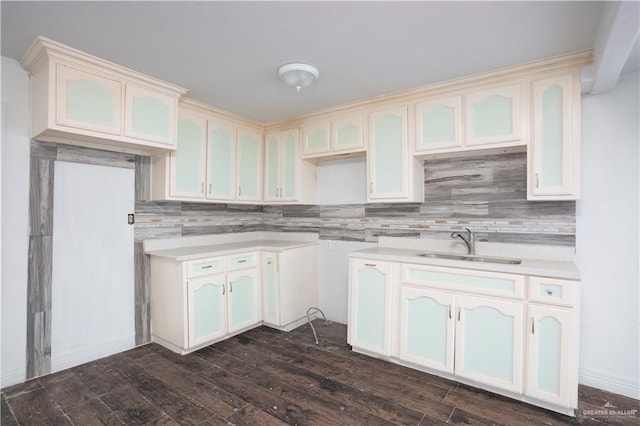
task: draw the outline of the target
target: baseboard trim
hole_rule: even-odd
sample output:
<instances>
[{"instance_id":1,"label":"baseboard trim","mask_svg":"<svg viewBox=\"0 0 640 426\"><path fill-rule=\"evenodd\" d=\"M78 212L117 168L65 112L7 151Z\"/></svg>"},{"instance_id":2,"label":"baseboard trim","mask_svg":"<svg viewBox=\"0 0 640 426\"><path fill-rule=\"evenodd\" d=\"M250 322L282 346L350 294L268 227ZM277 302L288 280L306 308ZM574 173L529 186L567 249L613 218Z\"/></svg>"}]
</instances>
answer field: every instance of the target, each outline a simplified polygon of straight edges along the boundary
<instances>
[{"instance_id":1,"label":"baseboard trim","mask_svg":"<svg viewBox=\"0 0 640 426\"><path fill-rule=\"evenodd\" d=\"M1 387L4 388L16 384L22 383L26 381L26 365L20 366L5 370L2 370L1 375Z\"/></svg>"},{"instance_id":2,"label":"baseboard trim","mask_svg":"<svg viewBox=\"0 0 640 426\"><path fill-rule=\"evenodd\" d=\"M106 342L102 342L77 350L59 354L52 353L51 362L51 373L63 370L85 363L128 350L135 347L135 336L131 335L123 338Z\"/></svg>"},{"instance_id":3,"label":"baseboard trim","mask_svg":"<svg viewBox=\"0 0 640 426\"><path fill-rule=\"evenodd\" d=\"M579 371L579 383L585 385L604 390L636 399L640 399L640 381L630 379L626 377L616 376L604 371L587 367L582 367Z\"/></svg>"}]
</instances>

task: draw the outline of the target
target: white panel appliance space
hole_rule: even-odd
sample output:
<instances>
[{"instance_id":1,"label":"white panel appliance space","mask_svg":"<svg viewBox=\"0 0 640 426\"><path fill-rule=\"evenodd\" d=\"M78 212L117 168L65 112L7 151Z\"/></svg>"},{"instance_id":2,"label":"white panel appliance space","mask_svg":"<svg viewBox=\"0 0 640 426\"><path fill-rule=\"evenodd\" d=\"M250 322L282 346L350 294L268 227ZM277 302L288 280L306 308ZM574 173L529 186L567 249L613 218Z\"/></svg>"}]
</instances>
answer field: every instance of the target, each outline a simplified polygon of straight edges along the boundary
<instances>
[{"instance_id":1,"label":"white panel appliance space","mask_svg":"<svg viewBox=\"0 0 640 426\"><path fill-rule=\"evenodd\" d=\"M55 167L53 222L52 319L52 371L57 371L131 348L135 346L134 303L134 281L133 226L127 224L127 214L134 212L134 170L121 168L63 162L57 161Z\"/></svg>"}]
</instances>

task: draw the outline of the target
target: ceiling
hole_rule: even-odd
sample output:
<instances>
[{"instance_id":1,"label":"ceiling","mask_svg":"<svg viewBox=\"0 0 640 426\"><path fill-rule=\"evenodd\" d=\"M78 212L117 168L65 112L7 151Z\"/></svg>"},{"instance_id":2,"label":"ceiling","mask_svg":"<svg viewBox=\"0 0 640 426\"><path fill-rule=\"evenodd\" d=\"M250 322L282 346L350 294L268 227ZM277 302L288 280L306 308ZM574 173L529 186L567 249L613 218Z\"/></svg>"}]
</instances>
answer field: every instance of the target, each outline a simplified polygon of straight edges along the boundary
<instances>
[{"instance_id":1,"label":"ceiling","mask_svg":"<svg viewBox=\"0 0 640 426\"><path fill-rule=\"evenodd\" d=\"M265 123L324 108L593 47L603 9L602 2L557 1L553 2L263 2L19 2L1 1L2 55L19 60L36 36L42 35L105 59L189 89L188 97ZM284 84L277 76L278 66L289 62L307 62L320 68L320 80L299 93Z\"/></svg>"}]
</instances>

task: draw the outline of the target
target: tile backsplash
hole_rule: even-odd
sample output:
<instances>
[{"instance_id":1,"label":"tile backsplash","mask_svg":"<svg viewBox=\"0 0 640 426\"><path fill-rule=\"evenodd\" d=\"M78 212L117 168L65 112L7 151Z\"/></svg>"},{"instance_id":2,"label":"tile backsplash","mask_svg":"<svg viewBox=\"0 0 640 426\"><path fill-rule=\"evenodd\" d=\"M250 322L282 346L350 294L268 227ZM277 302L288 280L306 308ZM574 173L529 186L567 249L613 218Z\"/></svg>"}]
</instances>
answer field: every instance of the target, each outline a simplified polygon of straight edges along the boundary
<instances>
[{"instance_id":1,"label":"tile backsplash","mask_svg":"<svg viewBox=\"0 0 640 426\"><path fill-rule=\"evenodd\" d=\"M526 200L526 153L510 153L494 155L451 158L425 161L425 203L361 204L303 206L263 206L136 201L136 239L260 230L301 231L319 232L321 239L364 241L376 241L379 235L448 238L451 231L468 227L477 233L479 240L497 242L519 242L575 246L575 219L576 203L572 201L535 202ZM138 157L140 169L146 168L146 158Z\"/></svg>"}]
</instances>

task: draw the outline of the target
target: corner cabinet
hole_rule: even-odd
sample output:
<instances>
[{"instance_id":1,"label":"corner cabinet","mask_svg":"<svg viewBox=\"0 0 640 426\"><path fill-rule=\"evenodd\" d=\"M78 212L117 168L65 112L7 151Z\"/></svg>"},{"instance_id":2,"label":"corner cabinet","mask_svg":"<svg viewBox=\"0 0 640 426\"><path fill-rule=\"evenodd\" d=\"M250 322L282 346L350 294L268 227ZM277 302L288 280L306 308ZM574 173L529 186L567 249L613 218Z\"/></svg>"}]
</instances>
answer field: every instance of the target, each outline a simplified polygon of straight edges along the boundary
<instances>
[{"instance_id":1,"label":"corner cabinet","mask_svg":"<svg viewBox=\"0 0 640 426\"><path fill-rule=\"evenodd\" d=\"M353 350L493 391L517 399L573 416L577 407L579 323L578 282L574 281L504 273L396 262L377 259L351 257L350 262L348 338Z\"/></svg>"},{"instance_id":2,"label":"corner cabinet","mask_svg":"<svg viewBox=\"0 0 640 426\"><path fill-rule=\"evenodd\" d=\"M532 139L528 153L528 200L575 200L579 198L580 114L580 78L579 71L561 73L538 77L531 82L533 110L532 117Z\"/></svg>"},{"instance_id":3,"label":"corner cabinet","mask_svg":"<svg viewBox=\"0 0 640 426\"><path fill-rule=\"evenodd\" d=\"M276 133L267 134L265 143L264 178L264 202L273 204L310 203L315 202L316 194L316 167L311 163L300 159L299 148L299 128L280 131Z\"/></svg>"},{"instance_id":4,"label":"corner cabinet","mask_svg":"<svg viewBox=\"0 0 640 426\"><path fill-rule=\"evenodd\" d=\"M408 111L407 106L401 106L371 113L369 117L369 141L367 155L367 169L369 186L368 195L368 202L424 202L423 176L424 172L422 162L409 155L408 122Z\"/></svg>"},{"instance_id":5,"label":"corner cabinet","mask_svg":"<svg viewBox=\"0 0 640 426\"><path fill-rule=\"evenodd\" d=\"M306 315L308 308L318 306L317 268L316 246L309 246L276 252L262 252L263 296L263 320L265 325L284 331L290 331L307 321Z\"/></svg>"},{"instance_id":6,"label":"corner cabinet","mask_svg":"<svg viewBox=\"0 0 640 426\"><path fill-rule=\"evenodd\" d=\"M59 43L39 37L25 55L21 63L31 74L31 100L32 104L31 137L37 141L57 142L146 155L175 149L178 99L186 90L89 55Z\"/></svg>"}]
</instances>

